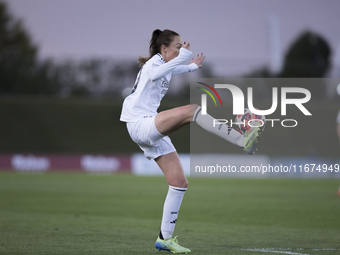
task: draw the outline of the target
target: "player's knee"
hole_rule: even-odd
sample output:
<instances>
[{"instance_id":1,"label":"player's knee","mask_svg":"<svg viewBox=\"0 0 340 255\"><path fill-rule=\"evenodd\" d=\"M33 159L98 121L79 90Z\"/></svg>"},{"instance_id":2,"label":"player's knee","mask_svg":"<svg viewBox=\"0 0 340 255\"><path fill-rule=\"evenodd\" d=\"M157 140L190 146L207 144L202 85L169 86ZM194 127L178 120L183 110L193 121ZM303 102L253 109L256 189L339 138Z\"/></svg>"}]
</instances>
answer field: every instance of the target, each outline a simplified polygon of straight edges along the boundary
<instances>
[{"instance_id":1,"label":"player's knee","mask_svg":"<svg viewBox=\"0 0 340 255\"><path fill-rule=\"evenodd\" d=\"M169 185L180 188L187 188L188 186L188 182L186 178L184 179L169 181L168 182Z\"/></svg>"},{"instance_id":2,"label":"player's knee","mask_svg":"<svg viewBox=\"0 0 340 255\"><path fill-rule=\"evenodd\" d=\"M181 188L187 188L188 186L188 181L186 177L182 178L180 178L171 182L167 182L169 183L169 185Z\"/></svg>"},{"instance_id":3,"label":"player's knee","mask_svg":"<svg viewBox=\"0 0 340 255\"><path fill-rule=\"evenodd\" d=\"M189 104L190 110L190 121L192 121L195 113L197 109L199 106L198 104L191 104L190 106Z\"/></svg>"},{"instance_id":4,"label":"player's knee","mask_svg":"<svg viewBox=\"0 0 340 255\"><path fill-rule=\"evenodd\" d=\"M188 180L185 178L183 181L182 185L180 186L183 188L187 188L188 186Z\"/></svg>"},{"instance_id":5,"label":"player's knee","mask_svg":"<svg viewBox=\"0 0 340 255\"><path fill-rule=\"evenodd\" d=\"M199 106L198 104L192 104L188 105L190 106L190 111L191 111L195 112L196 110Z\"/></svg>"},{"instance_id":6,"label":"player's knee","mask_svg":"<svg viewBox=\"0 0 340 255\"><path fill-rule=\"evenodd\" d=\"M189 123L191 120L191 105L186 105L181 108L185 110L182 113L184 114L182 115L185 122L185 123Z\"/></svg>"}]
</instances>

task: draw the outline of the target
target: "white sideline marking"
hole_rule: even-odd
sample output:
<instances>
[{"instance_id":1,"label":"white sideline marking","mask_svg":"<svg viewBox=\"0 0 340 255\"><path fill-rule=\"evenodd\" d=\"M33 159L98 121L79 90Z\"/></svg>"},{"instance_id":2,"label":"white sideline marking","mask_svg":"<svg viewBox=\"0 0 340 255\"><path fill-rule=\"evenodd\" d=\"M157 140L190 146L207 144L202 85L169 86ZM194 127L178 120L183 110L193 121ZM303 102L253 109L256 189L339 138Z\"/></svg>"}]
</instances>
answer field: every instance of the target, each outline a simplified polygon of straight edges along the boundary
<instances>
[{"instance_id":1,"label":"white sideline marking","mask_svg":"<svg viewBox=\"0 0 340 255\"><path fill-rule=\"evenodd\" d=\"M310 254L304 253L298 253L287 251L277 251L269 249L246 249L244 250L251 251L264 252L279 253L285 254L296 255L308 255Z\"/></svg>"},{"instance_id":2,"label":"white sideline marking","mask_svg":"<svg viewBox=\"0 0 340 255\"><path fill-rule=\"evenodd\" d=\"M289 248L263 248L261 249L243 249L241 250L252 251L262 252L271 253L279 253L283 254L298 255L311 255L307 253L300 253L289 251L287 250L293 250ZM309 250L316 251L337 251L337 249L329 248L325 248L323 249L311 249ZM302 251L305 249L301 248L297 248L296 250ZM339 250L340 252L340 249Z\"/></svg>"},{"instance_id":3,"label":"white sideline marking","mask_svg":"<svg viewBox=\"0 0 340 255\"><path fill-rule=\"evenodd\" d=\"M336 251L336 249L332 249L328 248L330 249L312 249L310 250L317 251L321 251L319 250L326 251Z\"/></svg>"}]
</instances>

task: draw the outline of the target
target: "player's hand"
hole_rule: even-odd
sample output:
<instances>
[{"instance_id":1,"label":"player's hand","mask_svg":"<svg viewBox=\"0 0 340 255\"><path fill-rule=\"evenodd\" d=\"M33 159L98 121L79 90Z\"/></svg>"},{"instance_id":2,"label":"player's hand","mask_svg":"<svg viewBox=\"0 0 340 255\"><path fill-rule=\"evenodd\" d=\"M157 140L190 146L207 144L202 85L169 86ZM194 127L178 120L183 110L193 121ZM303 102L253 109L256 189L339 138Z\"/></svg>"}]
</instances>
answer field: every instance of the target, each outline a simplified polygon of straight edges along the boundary
<instances>
[{"instance_id":1,"label":"player's hand","mask_svg":"<svg viewBox=\"0 0 340 255\"><path fill-rule=\"evenodd\" d=\"M181 46L184 48L188 50L190 50L190 42L183 42L185 43Z\"/></svg>"},{"instance_id":2,"label":"player's hand","mask_svg":"<svg viewBox=\"0 0 340 255\"><path fill-rule=\"evenodd\" d=\"M205 59L205 55L204 57L202 52L200 56L198 53L195 59L192 59L191 63L195 63L199 68L202 68L202 65L199 64Z\"/></svg>"}]
</instances>

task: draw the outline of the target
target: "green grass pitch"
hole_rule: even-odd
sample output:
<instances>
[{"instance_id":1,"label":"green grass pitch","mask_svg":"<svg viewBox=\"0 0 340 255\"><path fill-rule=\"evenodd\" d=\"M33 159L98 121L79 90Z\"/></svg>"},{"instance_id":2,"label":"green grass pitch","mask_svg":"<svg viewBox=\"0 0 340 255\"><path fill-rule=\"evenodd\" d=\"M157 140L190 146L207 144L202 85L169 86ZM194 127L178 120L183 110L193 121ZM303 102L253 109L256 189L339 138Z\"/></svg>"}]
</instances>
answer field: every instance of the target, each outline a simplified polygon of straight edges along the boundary
<instances>
[{"instance_id":1,"label":"green grass pitch","mask_svg":"<svg viewBox=\"0 0 340 255\"><path fill-rule=\"evenodd\" d=\"M167 252L159 252L153 246L159 231L163 204L168 187L164 177L141 177L130 175L96 175L65 173L31 174L4 173L0 174L0 254L30 254L34 255L45 254L171 254ZM189 178L189 188L184 197L175 231L181 244L191 249L193 254L340 254L340 197L336 196L340 181L331 179L210 179Z\"/></svg>"}]
</instances>

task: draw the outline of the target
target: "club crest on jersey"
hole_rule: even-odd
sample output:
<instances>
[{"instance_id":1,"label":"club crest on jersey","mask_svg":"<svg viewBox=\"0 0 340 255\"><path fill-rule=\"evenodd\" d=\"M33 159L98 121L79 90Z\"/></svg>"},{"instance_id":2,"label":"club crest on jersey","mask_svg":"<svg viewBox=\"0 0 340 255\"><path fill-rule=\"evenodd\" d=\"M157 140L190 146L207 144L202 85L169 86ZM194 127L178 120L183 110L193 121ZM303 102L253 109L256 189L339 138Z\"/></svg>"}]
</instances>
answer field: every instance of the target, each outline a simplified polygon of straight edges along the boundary
<instances>
[{"instance_id":1,"label":"club crest on jersey","mask_svg":"<svg viewBox=\"0 0 340 255\"><path fill-rule=\"evenodd\" d=\"M169 86L169 83L167 81L163 80L162 83L161 87L163 88L161 92L161 94L166 94L168 90Z\"/></svg>"}]
</instances>

